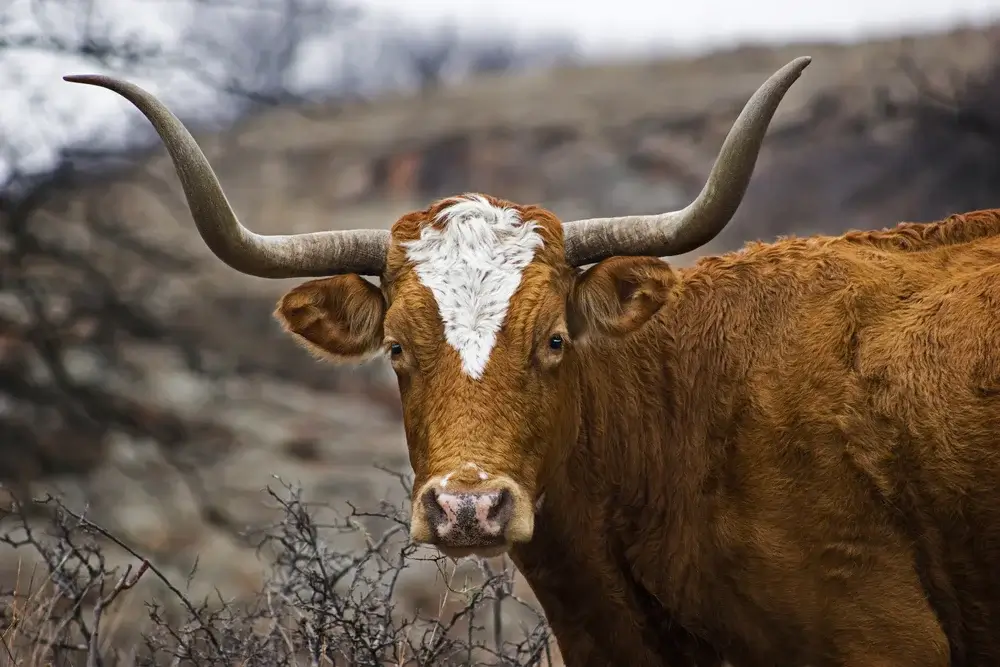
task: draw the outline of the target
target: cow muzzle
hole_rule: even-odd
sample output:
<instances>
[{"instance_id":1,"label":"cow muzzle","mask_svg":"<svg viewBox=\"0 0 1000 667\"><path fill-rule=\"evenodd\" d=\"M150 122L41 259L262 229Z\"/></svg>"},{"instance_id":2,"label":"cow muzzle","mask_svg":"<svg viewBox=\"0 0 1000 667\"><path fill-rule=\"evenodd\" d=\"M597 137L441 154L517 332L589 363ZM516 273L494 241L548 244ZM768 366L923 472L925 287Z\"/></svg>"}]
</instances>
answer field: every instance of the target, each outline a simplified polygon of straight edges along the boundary
<instances>
[{"instance_id":1,"label":"cow muzzle","mask_svg":"<svg viewBox=\"0 0 1000 667\"><path fill-rule=\"evenodd\" d=\"M464 555L495 556L506 552L513 543L531 540L534 524L534 505L522 489L511 480L501 477L490 478L486 481L479 479L474 483L463 483L449 474L426 483L415 498L411 523L411 537L416 542L436 545L443 554L457 558Z\"/></svg>"}]
</instances>

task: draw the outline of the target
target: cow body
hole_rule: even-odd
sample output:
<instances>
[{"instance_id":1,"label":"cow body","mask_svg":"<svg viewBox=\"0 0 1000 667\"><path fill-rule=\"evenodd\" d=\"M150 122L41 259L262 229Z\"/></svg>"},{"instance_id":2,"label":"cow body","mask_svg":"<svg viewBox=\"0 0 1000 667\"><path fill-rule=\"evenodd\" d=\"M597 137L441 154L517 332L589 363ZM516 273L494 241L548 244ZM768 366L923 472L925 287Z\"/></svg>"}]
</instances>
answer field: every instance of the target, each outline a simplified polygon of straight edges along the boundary
<instances>
[{"instance_id":1,"label":"cow body","mask_svg":"<svg viewBox=\"0 0 1000 667\"><path fill-rule=\"evenodd\" d=\"M929 225L903 225L892 231L760 243L681 271L671 298L652 321L628 338L601 340L580 365L581 430L577 442L547 486L532 542L514 547L512 556L542 601L570 665L713 664L712 655L723 655L735 665L946 665L1000 665L1000 408L1000 211L984 211Z\"/></svg>"}]
</instances>

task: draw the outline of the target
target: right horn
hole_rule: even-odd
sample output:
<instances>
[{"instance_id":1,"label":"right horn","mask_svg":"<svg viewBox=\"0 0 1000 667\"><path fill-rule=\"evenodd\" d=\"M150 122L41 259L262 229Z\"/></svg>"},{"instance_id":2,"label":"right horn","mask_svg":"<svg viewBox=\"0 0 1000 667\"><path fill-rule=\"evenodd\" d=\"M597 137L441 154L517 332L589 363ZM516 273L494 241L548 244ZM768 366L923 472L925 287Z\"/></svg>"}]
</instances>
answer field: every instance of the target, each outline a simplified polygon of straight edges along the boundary
<instances>
[{"instance_id":1,"label":"right horn","mask_svg":"<svg viewBox=\"0 0 1000 667\"><path fill-rule=\"evenodd\" d=\"M790 62L770 77L751 97L729 132L705 184L697 198L684 209L660 214L579 220L564 223L565 254L567 263L574 266L594 263L616 255L651 256L657 257L675 255L694 250L711 240L727 225L740 205L753 172L760 147L776 109L788 90L811 61L811 57L800 57Z\"/></svg>"},{"instance_id":2,"label":"right horn","mask_svg":"<svg viewBox=\"0 0 1000 667\"><path fill-rule=\"evenodd\" d=\"M216 256L231 267L245 274L267 278L314 277L350 273L379 277L384 270L390 239L389 230L367 229L268 236L256 234L241 224L229 203L208 160L188 130L155 96L132 83L102 75L74 75L63 77L66 81L103 87L117 93L129 101L146 116L158 133L172 160L186 197L191 214L203 239Z\"/></svg>"}]
</instances>

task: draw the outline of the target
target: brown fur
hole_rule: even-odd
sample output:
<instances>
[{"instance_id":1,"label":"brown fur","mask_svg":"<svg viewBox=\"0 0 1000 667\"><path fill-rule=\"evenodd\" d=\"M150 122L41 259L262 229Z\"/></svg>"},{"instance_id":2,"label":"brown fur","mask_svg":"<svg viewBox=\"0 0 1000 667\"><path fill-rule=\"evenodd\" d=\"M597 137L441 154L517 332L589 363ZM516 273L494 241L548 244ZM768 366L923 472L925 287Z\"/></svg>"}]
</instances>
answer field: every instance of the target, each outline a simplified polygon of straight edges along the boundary
<instances>
[{"instance_id":1,"label":"brown fur","mask_svg":"<svg viewBox=\"0 0 1000 667\"><path fill-rule=\"evenodd\" d=\"M1000 284L1000 210L973 212L930 224L902 224L891 230L750 244L743 250L675 270L657 258L611 258L581 273L564 264L559 222L542 208L522 207L524 217L539 220L547 243L524 276L484 377L478 383L460 375L457 354L445 344L435 304L394 244L380 294L353 282L314 281L299 288L298 300L285 298L277 313L291 332L339 358L383 343L381 329L370 322L385 298L385 336L401 341L406 352L393 362L399 376L407 438L417 483L472 457L507 473L532 497L546 492L530 541L514 544L510 553L540 599L568 665L719 665L721 655L736 666L1000 665ZM400 219L392 229L396 241L415 237L441 204ZM543 344L554 330L572 338L563 353L550 353Z\"/></svg>"},{"instance_id":2,"label":"brown fur","mask_svg":"<svg viewBox=\"0 0 1000 667\"><path fill-rule=\"evenodd\" d=\"M297 341L318 357L336 362L352 361L372 355L380 349L383 336L383 324L386 307L380 290L360 276L348 274L310 281L293 289L283 296L278 305L276 315L286 331L293 335Z\"/></svg>"}]
</instances>

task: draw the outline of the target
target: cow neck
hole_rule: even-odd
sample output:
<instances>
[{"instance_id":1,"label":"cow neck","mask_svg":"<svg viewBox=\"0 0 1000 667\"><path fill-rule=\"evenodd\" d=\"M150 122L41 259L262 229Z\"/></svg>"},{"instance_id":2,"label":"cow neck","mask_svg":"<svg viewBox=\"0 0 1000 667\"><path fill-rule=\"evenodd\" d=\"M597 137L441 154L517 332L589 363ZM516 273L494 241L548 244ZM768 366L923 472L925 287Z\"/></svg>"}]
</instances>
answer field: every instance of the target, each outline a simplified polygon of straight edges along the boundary
<instances>
[{"instance_id":1,"label":"cow neck","mask_svg":"<svg viewBox=\"0 0 1000 667\"><path fill-rule=\"evenodd\" d=\"M720 463L715 449L709 444L713 434L727 416L714 405L728 390L723 381L728 365L724 338L711 333L711 290L688 293L682 288L651 322L627 339L603 341L590 350L580 365L580 430L578 440L552 484L563 498L558 516L548 513L544 520L566 522L558 531L573 535L590 529L614 540L623 554L656 553L659 564L669 563L671 588L676 585L677 600L661 600L680 610L697 590L701 548L711 544L710 510L703 497L707 481ZM554 488L546 496L551 502Z\"/></svg>"},{"instance_id":2,"label":"cow neck","mask_svg":"<svg viewBox=\"0 0 1000 667\"><path fill-rule=\"evenodd\" d=\"M659 316L634 335L623 340L611 341L588 357L581 384L581 448L588 455L578 463L605 482L602 497L614 496L624 511L634 508L647 515L650 508L678 515L670 518L669 524L684 524L696 517L687 516L708 471L702 444L707 425L699 420L700 413L691 391L705 392L715 373L702 362L692 362L691 357L696 351L679 343L676 335L677 315L668 305Z\"/></svg>"},{"instance_id":3,"label":"cow neck","mask_svg":"<svg viewBox=\"0 0 1000 667\"><path fill-rule=\"evenodd\" d=\"M660 627L696 627L703 611L699 597L704 588L706 546L711 543L709 509L704 503L704 483L718 462L707 460L710 410L703 405L724 383L719 379L725 370L724 337L708 335L702 309L713 290L702 290L700 299L681 290L648 325L628 339L600 341L574 364L576 375L568 380L577 398L578 430L575 441L560 448L543 476L545 503L539 510L532 541L514 546L511 554L557 628L582 622L610 654L643 648L652 665L663 649Z\"/></svg>"}]
</instances>

